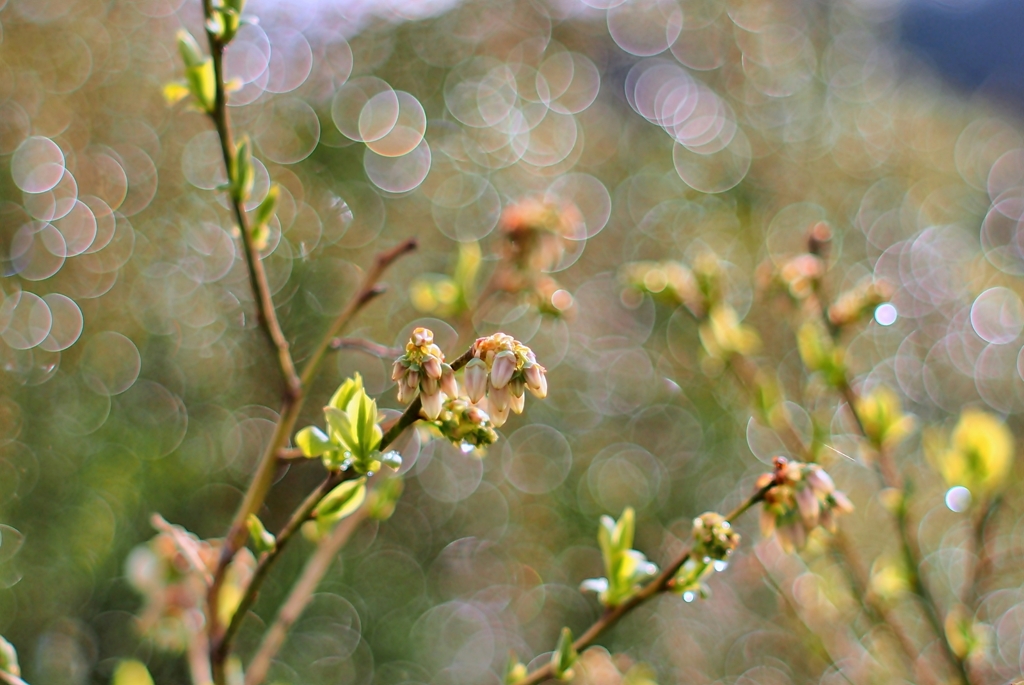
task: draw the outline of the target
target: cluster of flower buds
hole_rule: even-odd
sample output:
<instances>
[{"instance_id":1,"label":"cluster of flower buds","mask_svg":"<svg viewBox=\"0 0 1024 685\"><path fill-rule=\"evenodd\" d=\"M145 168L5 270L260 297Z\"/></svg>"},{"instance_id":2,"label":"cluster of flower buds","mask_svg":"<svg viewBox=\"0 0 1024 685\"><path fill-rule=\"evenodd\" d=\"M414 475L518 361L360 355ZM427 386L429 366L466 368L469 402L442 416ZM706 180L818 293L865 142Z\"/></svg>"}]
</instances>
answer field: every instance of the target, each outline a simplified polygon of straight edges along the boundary
<instances>
[{"instance_id":1,"label":"cluster of flower buds","mask_svg":"<svg viewBox=\"0 0 1024 685\"><path fill-rule=\"evenodd\" d=\"M434 424L445 438L467 451L488 446L496 442L498 436L493 427L489 415L482 409L461 398L448 399L444 404L441 412Z\"/></svg>"},{"instance_id":2,"label":"cluster of flower buds","mask_svg":"<svg viewBox=\"0 0 1024 685\"><path fill-rule=\"evenodd\" d=\"M842 327L855 323L873 314L878 306L890 300L893 293L892 287L884 281L876 281L869 278L864 280L852 289L841 294L828 310L828 318L833 326Z\"/></svg>"},{"instance_id":3,"label":"cluster of flower buds","mask_svg":"<svg viewBox=\"0 0 1024 685\"><path fill-rule=\"evenodd\" d=\"M815 285L824 275L826 268L824 261L819 257L813 254L801 254L786 261L779 269L778 278L787 289L790 295L797 300L803 300L814 294Z\"/></svg>"},{"instance_id":4,"label":"cluster of flower buds","mask_svg":"<svg viewBox=\"0 0 1024 685\"><path fill-rule=\"evenodd\" d=\"M451 366L447 364L443 353L433 341L433 332L423 327L414 330L406 347L405 353L394 362L392 377L398 384L398 399L402 402L410 402L420 395L423 414L430 420L435 420L441 412L445 397L456 398L458 394L458 387Z\"/></svg>"},{"instance_id":5,"label":"cluster of flower buds","mask_svg":"<svg viewBox=\"0 0 1024 685\"><path fill-rule=\"evenodd\" d=\"M713 512L708 512L694 519L693 526L694 547L692 553L694 557L706 558L717 561L725 561L740 544L741 536L731 528L730 523L720 514Z\"/></svg>"},{"instance_id":6,"label":"cluster of flower buds","mask_svg":"<svg viewBox=\"0 0 1024 685\"><path fill-rule=\"evenodd\" d=\"M853 505L843 492L837 491L831 478L819 465L786 460L782 457L775 457L775 472L761 475L756 486L762 488L775 484L764 496L764 503L760 519L762 533L767 537L776 534L784 550L788 552L805 547L809 533L819 526L831 531L835 531L835 516L853 512Z\"/></svg>"},{"instance_id":7,"label":"cluster of flower buds","mask_svg":"<svg viewBox=\"0 0 1024 685\"><path fill-rule=\"evenodd\" d=\"M523 199L506 207L500 220L500 233L503 239L500 251L501 260L492 277L491 284L495 290L513 294L522 294L543 313L561 316L570 313L573 303L572 296L547 274L556 268L564 255L567 239L582 236L583 216L574 204L560 201L548 196Z\"/></svg>"},{"instance_id":8,"label":"cluster of flower buds","mask_svg":"<svg viewBox=\"0 0 1024 685\"><path fill-rule=\"evenodd\" d=\"M525 390L529 389L535 396L542 399L547 395L546 369L538 363L532 350L507 334L497 332L491 336L480 338L471 347L472 358L466 366L464 380L465 388L470 401L477 404L486 394L492 424L498 428L505 423L510 409L517 414L522 413L525 402Z\"/></svg>"}]
</instances>

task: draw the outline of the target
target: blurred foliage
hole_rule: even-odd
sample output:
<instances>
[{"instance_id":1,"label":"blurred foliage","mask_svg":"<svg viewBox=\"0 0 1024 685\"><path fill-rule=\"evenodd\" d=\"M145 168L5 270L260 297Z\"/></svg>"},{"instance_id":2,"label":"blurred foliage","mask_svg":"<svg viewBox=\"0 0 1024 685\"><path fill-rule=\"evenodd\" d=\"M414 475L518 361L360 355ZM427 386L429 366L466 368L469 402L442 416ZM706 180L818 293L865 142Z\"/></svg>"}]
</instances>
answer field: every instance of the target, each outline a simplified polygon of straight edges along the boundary
<instances>
[{"instance_id":1,"label":"blurred foliage","mask_svg":"<svg viewBox=\"0 0 1024 685\"><path fill-rule=\"evenodd\" d=\"M877 492L871 455L833 391L847 371L868 405L872 440L890 450L914 488L908 506L951 646L973 661L976 683L1021 677L1024 595L1019 543L1024 511L1014 439L1023 409L1024 137L1021 126L906 73L884 38L893 12L885 3L680 0L371 3L250 0L226 61L234 125L252 138L250 211L263 205L263 260L295 358L301 361L344 304L375 251L416 235L422 248L391 271L391 291L362 315L355 335L400 348L423 325L450 358L499 329L528 344L549 373L549 397L510 416L483 460L422 428L402 450L404 490L375 500L379 516L360 527L298 623L271 674L271 682L359 684L500 682L510 651L547 663L564 627L579 635L602 609L576 587L605 568L595 537L598 517L635 509L634 551L661 563L690 539L694 515L738 503L777 454L799 457L779 436L789 424L858 507L842 523L884 607L896 613L921 655L908 665L855 599L819 528L800 556L785 556L775 540L756 543L756 523L738 522L746 545L730 557L729 572L708 577L712 600L667 596L635 612L573 666L577 683L923 681L942 653L908 594L913 573L894 557L893 493ZM139 637L149 601L196 602L186 582L174 597L139 596L140 564L178 580L186 561L148 523L154 511L205 540L223 535L275 420L280 390L274 359L257 327L246 268L221 189L227 180L208 118L164 97L180 94L179 30L203 35L199 3L183 0L0 0L0 631L19 651L22 676L34 684L188 682L180 656ZM398 407L389 360L342 348L328 366L300 425L317 424L330 392L355 372L381 407ZM239 636L243 658L277 608L313 544L299 540L284 555ZM286 465L258 521L274 531L322 476L311 459ZM831 326L859 322L837 346L822 326L803 330L802 305L815 278L837 299ZM738 355L758 361L753 404L724 368ZM808 248L807 230L823 221L833 228L829 255ZM621 284L625 263L660 264L635 288ZM516 263L525 240L544 246L538 263ZM794 535L806 533L796 500L786 501ZM878 308L869 284L885 282L891 302ZM200 56L186 76L201 83L207 68Z\"/></svg>"}]
</instances>

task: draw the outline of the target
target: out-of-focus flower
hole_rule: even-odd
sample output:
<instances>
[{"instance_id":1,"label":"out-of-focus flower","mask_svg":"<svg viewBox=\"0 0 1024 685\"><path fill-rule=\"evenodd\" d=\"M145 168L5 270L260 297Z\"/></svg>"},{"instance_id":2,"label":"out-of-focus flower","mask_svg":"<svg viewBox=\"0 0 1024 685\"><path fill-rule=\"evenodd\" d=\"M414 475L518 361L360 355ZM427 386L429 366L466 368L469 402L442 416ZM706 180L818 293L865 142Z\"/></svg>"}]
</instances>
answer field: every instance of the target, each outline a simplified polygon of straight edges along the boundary
<instances>
[{"instance_id":1,"label":"out-of-focus flower","mask_svg":"<svg viewBox=\"0 0 1024 685\"><path fill-rule=\"evenodd\" d=\"M477 448L482 448L492 444L496 441L498 436L493 427L489 416L483 409L472 404L468 400L461 398L447 400L444 404L441 412L433 424L446 439L470 452Z\"/></svg>"},{"instance_id":2,"label":"out-of-focus flower","mask_svg":"<svg viewBox=\"0 0 1024 685\"><path fill-rule=\"evenodd\" d=\"M507 334L497 333L477 340L471 348L472 358L465 368L464 382L470 402L477 403L486 395L488 402L490 419L493 426L499 427L505 423L510 410L518 414L522 413L525 401L525 390L529 389L536 397L543 399L547 394L546 369L538 363L532 350Z\"/></svg>"},{"instance_id":3,"label":"out-of-focus flower","mask_svg":"<svg viewBox=\"0 0 1024 685\"><path fill-rule=\"evenodd\" d=\"M440 414L445 397L458 397L458 388L451 366L447 364L443 353L433 341L433 332L423 327L414 330L406 347L406 352L394 362L392 376L398 385L398 399L402 402L411 402L418 394L421 398L422 412L428 420L435 420Z\"/></svg>"},{"instance_id":4,"label":"out-of-focus flower","mask_svg":"<svg viewBox=\"0 0 1024 685\"><path fill-rule=\"evenodd\" d=\"M826 331L815 321L808 321L803 324L797 334L798 349L802 360L809 371L821 373L826 383L833 387L840 387L847 382L846 377L845 352L843 348L836 346Z\"/></svg>"},{"instance_id":5,"label":"out-of-focus flower","mask_svg":"<svg viewBox=\"0 0 1024 685\"><path fill-rule=\"evenodd\" d=\"M545 274L556 268L565 253L566 239L580 235L583 218L578 208L572 203L558 201L548 196L527 198L506 207L500 221L500 232L503 240L500 250L501 260L492 277L491 284L494 289L513 294L525 294L542 312L560 316L571 310L572 301L553 278Z\"/></svg>"},{"instance_id":6,"label":"out-of-focus flower","mask_svg":"<svg viewBox=\"0 0 1024 685\"><path fill-rule=\"evenodd\" d=\"M686 266L679 262L673 261L656 262L652 261L641 261L625 265L620 272L620 278L625 285L641 290L657 297L666 299L673 304L686 306L696 318L703 318L707 312L707 304L693 272Z\"/></svg>"},{"instance_id":7,"label":"out-of-focus flower","mask_svg":"<svg viewBox=\"0 0 1024 685\"><path fill-rule=\"evenodd\" d=\"M904 440L914 429L915 421L912 416L903 413L899 396L886 386L879 386L869 394L860 397L857 402L856 411L867 437L876 449L890 449Z\"/></svg>"},{"instance_id":8,"label":"out-of-focus flower","mask_svg":"<svg viewBox=\"0 0 1024 685\"><path fill-rule=\"evenodd\" d=\"M948 445L942 445L942 441L935 431L929 431L925 437L925 450L949 486L965 486L974 496L976 501L991 495L1003 486L1011 468L1014 449L1014 439L1004 422L994 415L977 409L966 409L962 414L952 433Z\"/></svg>"},{"instance_id":9,"label":"out-of-focus flower","mask_svg":"<svg viewBox=\"0 0 1024 685\"><path fill-rule=\"evenodd\" d=\"M202 629L207 587L205 577L216 568L220 552L221 540L202 540L179 526L172 526L174 533L164 531L132 550L126 561L126 577L134 589L143 597L144 606L139 616L139 630L160 649L177 652L183 651ZM229 623L255 570L256 559L248 549L242 548L228 568L220 595L219 610L222 624Z\"/></svg>"},{"instance_id":10,"label":"out-of-focus flower","mask_svg":"<svg viewBox=\"0 0 1024 685\"><path fill-rule=\"evenodd\" d=\"M801 254L786 261L779 270L778 275L779 280L784 284L793 299L802 300L814 294L815 283L821 279L825 272L825 262L819 257L812 254Z\"/></svg>"},{"instance_id":11,"label":"out-of-focus flower","mask_svg":"<svg viewBox=\"0 0 1024 685\"><path fill-rule=\"evenodd\" d=\"M775 457L775 472L761 475L756 486L762 488L774 482L775 486L766 492L760 519L762 534L766 537L776 534L784 550L788 552L805 547L808 536L818 525L834 533L836 516L852 512L854 507L845 494L836 489L830 476L818 465L786 460L782 457Z\"/></svg>"},{"instance_id":12,"label":"out-of-focus flower","mask_svg":"<svg viewBox=\"0 0 1024 685\"><path fill-rule=\"evenodd\" d=\"M840 294L836 300L828 309L828 318L832 325L838 327L843 327L857 322L872 315L877 307L891 299L893 290L889 284L883 281L876 281L870 278L862 281L853 288Z\"/></svg>"},{"instance_id":13,"label":"out-of-focus flower","mask_svg":"<svg viewBox=\"0 0 1024 685\"><path fill-rule=\"evenodd\" d=\"M626 654L612 655L602 647L591 647L581 653L573 668L575 675L571 682L572 685L656 685L656 677L652 668L645 663L635 662Z\"/></svg>"},{"instance_id":14,"label":"out-of-focus flower","mask_svg":"<svg viewBox=\"0 0 1024 685\"><path fill-rule=\"evenodd\" d=\"M745 356L754 353L760 348L761 340L754 329L741 323L734 309L726 303L718 303L710 309L707 321L700 326L699 334L702 345L710 357L726 360L733 355Z\"/></svg>"}]
</instances>

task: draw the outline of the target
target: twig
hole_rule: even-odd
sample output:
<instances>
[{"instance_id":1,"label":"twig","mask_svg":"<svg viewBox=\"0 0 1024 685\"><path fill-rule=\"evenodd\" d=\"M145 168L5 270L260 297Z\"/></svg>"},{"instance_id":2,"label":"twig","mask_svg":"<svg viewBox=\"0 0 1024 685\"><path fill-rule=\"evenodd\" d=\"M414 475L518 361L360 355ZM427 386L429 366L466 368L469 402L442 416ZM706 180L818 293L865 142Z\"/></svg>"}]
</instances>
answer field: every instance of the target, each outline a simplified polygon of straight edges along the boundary
<instances>
[{"instance_id":1,"label":"twig","mask_svg":"<svg viewBox=\"0 0 1024 685\"><path fill-rule=\"evenodd\" d=\"M259 322L276 351L279 367L288 392L293 395L301 392L301 385L290 352L290 347L278 320L265 270L257 248L253 242L243 200L236 197L234 193L228 193L236 222L239 228L251 284L256 302ZM225 46L217 35L207 27L207 33L215 77L215 96L214 109L209 113L220 139L222 155L228 179L232 181L232 170L236 153L227 105L223 68L223 57ZM208 22L213 14L213 0L204 0L204 16Z\"/></svg>"},{"instance_id":2,"label":"twig","mask_svg":"<svg viewBox=\"0 0 1024 685\"><path fill-rule=\"evenodd\" d=\"M690 559L692 549L688 549L675 559L654 579L622 603L606 610L599 619L588 628L573 644L575 651L580 652L595 641L600 635L613 626L624 616L653 597L669 589L678 571ZM728 521L733 521L764 498L765 494L776 485L772 482L758 490L724 518ZM554 666L549 663L517 681L512 685L535 685L554 676Z\"/></svg>"},{"instance_id":3,"label":"twig","mask_svg":"<svg viewBox=\"0 0 1024 685\"><path fill-rule=\"evenodd\" d=\"M315 552L307 562L299 579L293 587L272 624L265 634L246 672L245 685L260 685L264 680L274 658L284 644L288 631L301 615L323 577L330 568L337 555L360 524L367 516L367 507L364 505L337 525L328 536L321 540Z\"/></svg>"},{"instance_id":4,"label":"twig","mask_svg":"<svg viewBox=\"0 0 1024 685\"><path fill-rule=\"evenodd\" d=\"M404 351L400 348L393 348L370 341L356 338L339 338L332 339L330 345L331 349L340 350L358 350L375 357L386 359L394 359L401 355Z\"/></svg>"},{"instance_id":5,"label":"twig","mask_svg":"<svg viewBox=\"0 0 1024 685\"><path fill-rule=\"evenodd\" d=\"M271 487L278 462L277 455L287 442L294 428L305 400L305 394L301 392L297 395L288 394L284 397L281 416L263 454L226 538L210 590L207 597L211 658L214 664L215 681L221 684L220 667L227 655L222 646L223 634L217 618L219 594L227 567L246 540L248 516L259 510ZM382 292L377 283L387 268L399 258L415 249L418 242L413 237L376 256L372 269L367 271L358 290L321 339L313 355L307 360L301 375L300 388L308 388L317 371L330 342L351 322L364 306Z\"/></svg>"},{"instance_id":6,"label":"twig","mask_svg":"<svg viewBox=\"0 0 1024 685\"><path fill-rule=\"evenodd\" d=\"M855 685L836 662L824 640L811 626L807 620L802 616L794 601L779 583L775 579L771 572L759 556L755 552L754 557L763 570L766 584L780 596L793 616L802 628L807 637L824 655L829 665L851 685Z\"/></svg>"},{"instance_id":7,"label":"twig","mask_svg":"<svg viewBox=\"0 0 1024 685\"><path fill-rule=\"evenodd\" d=\"M984 591L984 578L991 565L991 559L988 553L988 533L993 519L1002 501L1001 495L990 500L983 512L976 518L973 528L973 542L975 559L969 570L969 576L966 593L963 602L965 606L972 610L977 608L977 604Z\"/></svg>"},{"instance_id":8,"label":"twig","mask_svg":"<svg viewBox=\"0 0 1024 685\"><path fill-rule=\"evenodd\" d=\"M921 605L927 621L939 642L950 665L963 685L971 685L965 661L955 653L948 640L937 603L920 572L922 554L914 529L909 520L906 502L909 490L887 449L879 448L876 452L875 467L882 487L900 490L903 500L894 516L901 544L901 550L911 581L910 585ZM858 410L859 398L850 381L846 372L838 386L838 390L852 413L859 432L867 440L871 442ZM818 314L827 329L834 343L838 344L842 330L832 324L827 315L828 307L823 285L819 279L815 280L813 298Z\"/></svg>"}]
</instances>

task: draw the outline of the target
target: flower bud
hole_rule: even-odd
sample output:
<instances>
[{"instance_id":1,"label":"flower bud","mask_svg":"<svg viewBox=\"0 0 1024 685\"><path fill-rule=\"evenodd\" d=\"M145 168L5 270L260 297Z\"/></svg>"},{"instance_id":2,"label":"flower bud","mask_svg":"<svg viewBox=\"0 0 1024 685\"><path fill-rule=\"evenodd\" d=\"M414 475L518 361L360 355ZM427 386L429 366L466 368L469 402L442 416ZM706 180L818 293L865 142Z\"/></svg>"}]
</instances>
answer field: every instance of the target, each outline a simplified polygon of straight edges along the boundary
<instances>
[{"instance_id":1,"label":"flower bud","mask_svg":"<svg viewBox=\"0 0 1024 685\"><path fill-rule=\"evenodd\" d=\"M427 377L434 379L440 379L442 372L441 362L436 356L430 356L423 361L422 368Z\"/></svg>"},{"instance_id":2,"label":"flower bud","mask_svg":"<svg viewBox=\"0 0 1024 685\"><path fill-rule=\"evenodd\" d=\"M490 406L493 410L505 410L509 408L511 397L511 393L507 385L500 388L491 387L488 393L488 398Z\"/></svg>"},{"instance_id":3,"label":"flower bud","mask_svg":"<svg viewBox=\"0 0 1024 685\"><path fill-rule=\"evenodd\" d=\"M486 393L488 376L486 363L480 359L474 358L468 363L465 368L464 382L469 399L475 403L480 401Z\"/></svg>"},{"instance_id":4,"label":"flower bud","mask_svg":"<svg viewBox=\"0 0 1024 685\"><path fill-rule=\"evenodd\" d=\"M409 341L416 347L421 347L429 345L433 343L433 334L431 330L420 327L414 330Z\"/></svg>"},{"instance_id":5,"label":"flower bud","mask_svg":"<svg viewBox=\"0 0 1024 685\"><path fill-rule=\"evenodd\" d=\"M525 402L525 393L521 393L517 397L513 391L510 396L509 407L517 415L523 413Z\"/></svg>"},{"instance_id":6,"label":"flower bud","mask_svg":"<svg viewBox=\"0 0 1024 685\"><path fill-rule=\"evenodd\" d=\"M442 364L442 370L440 380L440 386L443 393L452 399L458 397L458 387L453 370L449 364Z\"/></svg>"},{"instance_id":7,"label":"flower bud","mask_svg":"<svg viewBox=\"0 0 1024 685\"><path fill-rule=\"evenodd\" d=\"M834 483L831 477L822 469L816 465L812 465L808 470L805 476L808 483L816 495L820 496L824 496L832 493L835 489Z\"/></svg>"},{"instance_id":8,"label":"flower bud","mask_svg":"<svg viewBox=\"0 0 1024 685\"><path fill-rule=\"evenodd\" d=\"M492 406L490 412L491 422L494 427L501 427L506 422L509 412L509 407L505 406L502 410Z\"/></svg>"},{"instance_id":9,"label":"flower bud","mask_svg":"<svg viewBox=\"0 0 1024 685\"><path fill-rule=\"evenodd\" d=\"M806 529L812 529L817 526L820 512L820 506L819 501L813 489L808 485L796 491L795 498L803 524Z\"/></svg>"},{"instance_id":10,"label":"flower bud","mask_svg":"<svg viewBox=\"0 0 1024 685\"><path fill-rule=\"evenodd\" d=\"M492 387L497 389L504 388L509 382L516 369L516 356L514 352L508 351L502 351L496 355L491 368L490 378Z\"/></svg>"},{"instance_id":11,"label":"flower bud","mask_svg":"<svg viewBox=\"0 0 1024 685\"><path fill-rule=\"evenodd\" d=\"M407 370L407 368L403 363L401 359L394 361L391 377L393 381L398 381L403 378Z\"/></svg>"},{"instance_id":12,"label":"flower bud","mask_svg":"<svg viewBox=\"0 0 1024 685\"><path fill-rule=\"evenodd\" d=\"M443 401L440 391L429 394L425 393L421 393L422 413L430 420L435 420L441 412Z\"/></svg>"},{"instance_id":13,"label":"flower bud","mask_svg":"<svg viewBox=\"0 0 1024 685\"><path fill-rule=\"evenodd\" d=\"M545 398L547 393L547 388L546 369L542 366L538 364L531 364L524 369L523 376L527 386L534 395L541 399Z\"/></svg>"}]
</instances>

